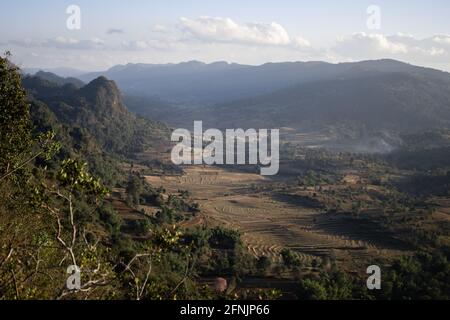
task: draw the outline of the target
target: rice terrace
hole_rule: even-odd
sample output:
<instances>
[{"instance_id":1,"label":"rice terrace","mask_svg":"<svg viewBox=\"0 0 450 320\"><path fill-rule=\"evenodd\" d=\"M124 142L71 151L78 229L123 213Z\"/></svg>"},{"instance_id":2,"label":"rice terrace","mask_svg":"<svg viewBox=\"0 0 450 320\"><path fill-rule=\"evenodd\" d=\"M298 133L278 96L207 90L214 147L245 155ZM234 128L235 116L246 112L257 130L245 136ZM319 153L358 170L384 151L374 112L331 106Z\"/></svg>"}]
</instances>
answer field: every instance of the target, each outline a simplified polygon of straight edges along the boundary
<instances>
[{"instance_id":1,"label":"rice terrace","mask_svg":"<svg viewBox=\"0 0 450 320\"><path fill-rule=\"evenodd\" d=\"M325 258L333 256L341 265L351 260L351 269L356 272L363 270L369 256L372 260L382 256L396 257L409 252L394 238L381 237L376 228L361 228L357 221L352 221L351 217L342 217L336 214L326 214L324 208L308 201L316 191L312 188L299 191L289 190L281 186L290 182L279 179L275 180L261 176L257 173L245 173L207 166L192 166L185 168L185 173L179 176L146 176L147 180L151 185L164 188L169 192L176 193L179 189L187 190L194 201L199 202L202 214L192 224L221 225L238 230L243 234L243 238L250 252L257 257L266 256L277 262L281 261L281 251L287 248L296 253L302 261L311 263L315 258ZM359 271L355 261L361 262ZM345 182L340 186L332 186L338 188L345 186Z\"/></svg>"}]
</instances>

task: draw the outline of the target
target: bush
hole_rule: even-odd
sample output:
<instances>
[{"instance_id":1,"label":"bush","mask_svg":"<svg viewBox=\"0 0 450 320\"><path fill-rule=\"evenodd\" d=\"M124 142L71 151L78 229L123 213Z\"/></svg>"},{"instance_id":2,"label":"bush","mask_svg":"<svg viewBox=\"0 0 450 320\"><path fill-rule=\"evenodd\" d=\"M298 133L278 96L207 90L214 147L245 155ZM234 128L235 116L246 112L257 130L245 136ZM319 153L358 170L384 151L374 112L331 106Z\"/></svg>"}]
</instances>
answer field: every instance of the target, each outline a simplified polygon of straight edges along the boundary
<instances>
[{"instance_id":1,"label":"bush","mask_svg":"<svg viewBox=\"0 0 450 320\"><path fill-rule=\"evenodd\" d=\"M264 275L270 267L271 265L271 261L268 257L264 256L260 256L262 257L259 257L256 263L256 267L259 272Z\"/></svg>"},{"instance_id":2,"label":"bush","mask_svg":"<svg viewBox=\"0 0 450 320\"><path fill-rule=\"evenodd\" d=\"M110 233L113 234L119 232L122 225L122 220L121 218L114 209L111 205L103 205L99 210L99 216L101 220L107 227Z\"/></svg>"},{"instance_id":3,"label":"bush","mask_svg":"<svg viewBox=\"0 0 450 320\"><path fill-rule=\"evenodd\" d=\"M398 300L446 300L450 299L450 268L447 256L437 253L432 255L427 253L420 253L413 257L405 257L395 262L392 267L388 272L383 283L383 290L377 293L377 298L385 299Z\"/></svg>"},{"instance_id":4,"label":"bush","mask_svg":"<svg viewBox=\"0 0 450 320\"><path fill-rule=\"evenodd\" d=\"M298 298L304 300L349 300L358 297L358 293L357 292L361 286L357 286L345 273L338 271L334 271L330 273L321 273L317 279L306 279L301 281L297 293Z\"/></svg>"},{"instance_id":5,"label":"bush","mask_svg":"<svg viewBox=\"0 0 450 320\"><path fill-rule=\"evenodd\" d=\"M129 224L129 228L138 234L146 234L149 232L150 228L150 222L146 219L142 219L144 220L132 220Z\"/></svg>"},{"instance_id":6,"label":"bush","mask_svg":"<svg viewBox=\"0 0 450 320\"><path fill-rule=\"evenodd\" d=\"M240 236L239 232L232 230L226 229L219 227L211 230L211 235L209 239L209 243L212 248L219 249L227 249L234 250L237 245L241 243Z\"/></svg>"},{"instance_id":7,"label":"bush","mask_svg":"<svg viewBox=\"0 0 450 320\"><path fill-rule=\"evenodd\" d=\"M301 263L302 265L300 258L294 253L291 250L285 249L281 252L282 259L285 266L290 269L296 267L301 267Z\"/></svg>"}]
</instances>

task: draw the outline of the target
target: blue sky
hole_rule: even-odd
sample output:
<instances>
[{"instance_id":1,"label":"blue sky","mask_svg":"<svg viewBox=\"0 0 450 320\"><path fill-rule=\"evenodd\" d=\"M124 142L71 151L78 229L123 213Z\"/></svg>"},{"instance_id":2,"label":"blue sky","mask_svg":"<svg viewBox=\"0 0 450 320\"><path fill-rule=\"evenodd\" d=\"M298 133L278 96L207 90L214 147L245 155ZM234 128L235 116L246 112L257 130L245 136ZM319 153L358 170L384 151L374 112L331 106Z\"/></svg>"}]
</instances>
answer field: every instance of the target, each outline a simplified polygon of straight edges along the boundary
<instances>
[{"instance_id":1,"label":"blue sky","mask_svg":"<svg viewBox=\"0 0 450 320\"><path fill-rule=\"evenodd\" d=\"M442 0L416 1L394 0L387 1L375 0L308 1L280 0L276 1L236 0L219 1L213 0L130 0L126 1L112 0L33 1L25 0L3 2L0 14L0 50L11 50L18 63L26 67L70 67L88 70L103 69L114 65L133 62L160 63L199 60L210 62L218 60L255 64L271 61L314 60L324 60L332 62L382 58L391 58L450 71L450 2ZM69 16L66 12L68 5L78 5L81 11L81 30L68 30L65 23ZM369 29L366 22L370 15L365 11L371 5L379 6L381 12L379 29Z\"/></svg>"}]
</instances>

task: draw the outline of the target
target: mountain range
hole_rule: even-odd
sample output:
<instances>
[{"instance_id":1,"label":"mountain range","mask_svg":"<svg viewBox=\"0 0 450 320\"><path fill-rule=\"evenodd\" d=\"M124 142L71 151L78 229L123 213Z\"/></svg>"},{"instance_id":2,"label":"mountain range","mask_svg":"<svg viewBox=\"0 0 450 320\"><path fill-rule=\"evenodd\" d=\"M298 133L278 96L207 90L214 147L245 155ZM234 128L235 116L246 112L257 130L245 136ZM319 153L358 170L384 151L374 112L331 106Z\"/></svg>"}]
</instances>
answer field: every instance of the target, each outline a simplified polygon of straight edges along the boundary
<instances>
[{"instance_id":1,"label":"mountain range","mask_svg":"<svg viewBox=\"0 0 450 320\"><path fill-rule=\"evenodd\" d=\"M48 73L39 73L38 78L47 80L46 87L39 89L40 94L57 95L56 100L60 102L62 97L75 93L83 97L82 101L92 101L87 92L96 82L107 83L106 77L115 81L123 93L123 97L113 96L109 102L113 106L114 99L125 105L133 112L150 119L164 122L173 127L191 127L195 120L203 120L205 127L226 128L287 128L296 132L323 132L335 134L337 140L347 137L366 140L372 137L381 137L377 144L396 144L400 135L433 130L448 129L450 125L450 74L442 71L412 65L393 60L377 60L351 63L332 64L323 62L300 62L270 63L259 66L252 66L219 62L208 64L195 61L177 64L154 65L144 64L131 64L114 67L104 72L85 74L79 77L82 81L77 81L72 78L55 77ZM50 83L58 83L59 90L52 89ZM117 92L117 86L107 92ZM84 87L82 82L93 82ZM68 105L80 102L76 99ZM117 119L124 116L118 113ZM101 100L109 99L105 95ZM386 150L392 150L390 145Z\"/></svg>"},{"instance_id":2,"label":"mountain range","mask_svg":"<svg viewBox=\"0 0 450 320\"><path fill-rule=\"evenodd\" d=\"M195 119L202 115L207 115L211 126L226 127L287 127L301 129L312 125L325 126L337 126L346 124L370 130L387 130L405 132L415 132L433 128L450 127L450 76L445 78L426 73L390 72L368 71L362 73L336 79L323 80L300 84L268 94L226 103L196 111L191 118Z\"/></svg>"},{"instance_id":3,"label":"mountain range","mask_svg":"<svg viewBox=\"0 0 450 320\"><path fill-rule=\"evenodd\" d=\"M448 80L449 74L441 71L419 67L393 60L380 60L352 63L333 64L322 62L301 62L269 63L259 66L242 65L219 62L208 64L195 61L177 64L154 65L148 64L130 64L122 66L116 66L106 71L86 74L78 77L87 83L101 75L115 81L126 94L148 97L155 97L173 103L184 105L210 105L220 103L272 93L286 88L305 84L346 79L358 79L378 74L402 73L437 79Z\"/></svg>"}]
</instances>

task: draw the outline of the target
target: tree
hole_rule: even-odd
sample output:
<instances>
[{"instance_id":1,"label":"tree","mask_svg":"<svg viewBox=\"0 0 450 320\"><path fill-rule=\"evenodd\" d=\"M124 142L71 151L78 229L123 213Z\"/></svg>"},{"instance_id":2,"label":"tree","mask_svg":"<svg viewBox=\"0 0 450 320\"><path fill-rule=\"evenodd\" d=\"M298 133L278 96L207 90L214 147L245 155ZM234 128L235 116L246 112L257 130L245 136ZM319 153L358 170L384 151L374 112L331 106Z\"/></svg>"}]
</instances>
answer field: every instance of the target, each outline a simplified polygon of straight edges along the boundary
<instances>
[{"instance_id":1,"label":"tree","mask_svg":"<svg viewBox=\"0 0 450 320\"><path fill-rule=\"evenodd\" d=\"M8 52L5 57L0 57L0 176L2 178L24 161L30 153L32 144L30 124L29 105L26 100L26 94L21 84L21 78L17 68L10 63L8 59L10 55Z\"/></svg>"},{"instance_id":2,"label":"tree","mask_svg":"<svg viewBox=\"0 0 450 320\"><path fill-rule=\"evenodd\" d=\"M426 253L418 253L414 256L403 257L399 260L395 261L391 268L388 270L383 283L384 290L376 295L377 298L394 300L447 300L450 298L450 286L449 282L450 274L450 269L447 256L443 254L437 253L432 254Z\"/></svg>"},{"instance_id":3,"label":"tree","mask_svg":"<svg viewBox=\"0 0 450 320\"><path fill-rule=\"evenodd\" d=\"M262 256L257 259L256 266L257 270L263 275L267 272L268 268L270 268L271 264L271 260L267 257L266 256Z\"/></svg>"},{"instance_id":4,"label":"tree","mask_svg":"<svg viewBox=\"0 0 450 320\"><path fill-rule=\"evenodd\" d=\"M131 197L132 204L135 205L139 205L140 203L140 197L144 190L144 184L142 180L138 175L134 174L131 174L126 189L127 194Z\"/></svg>"},{"instance_id":5,"label":"tree","mask_svg":"<svg viewBox=\"0 0 450 320\"><path fill-rule=\"evenodd\" d=\"M16 184L20 180L23 182L27 180L24 171L25 167L41 156L48 158L54 153L60 149L60 145L54 142L55 134L52 132L42 133L37 138L33 139L31 128L30 111L30 107L26 99L26 93L22 86L20 72L8 59L11 55L7 52L5 57L0 57L0 182L10 177L15 173L21 173L14 176Z\"/></svg>"},{"instance_id":6,"label":"tree","mask_svg":"<svg viewBox=\"0 0 450 320\"><path fill-rule=\"evenodd\" d=\"M301 268L302 264L302 263L298 255L295 254L295 253L288 249L284 249L281 253L282 259L285 266L291 269L292 268Z\"/></svg>"},{"instance_id":7,"label":"tree","mask_svg":"<svg viewBox=\"0 0 450 320\"><path fill-rule=\"evenodd\" d=\"M106 191L99 181L87 172L85 163L69 159L61 162L59 172L48 170L45 162L59 150L60 145L54 142L55 133L49 132L33 136L28 104L22 86L19 72L8 60L8 54L5 58L0 57L0 242L0 299L8 299L55 298L64 296L68 290L65 286L67 276L65 267L57 268L53 266L62 265L66 261L75 266L87 266L95 275L95 279L86 274L86 280L81 290L87 295L91 288L99 283L99 275L104 279L103 267L108 263L100 263L101 249L97 250L98 241L92 242L86 229L82 228L76 216L78 204L88 203L86 196L90 196L96 199ZM93 204L90 208L91 213L95 211L97 206ZM36 159L42 159L42 166L38 165Z\"/></svg>"},{"instance_id":8,"label":"tree","mask_svg":"<svg viewBox=\"0 0 450 320\"><path fill-rule=\"evenodd\" d=\"M10 56L8 52L5 57L0 57L0 299L15 299L32 298L44 280L44 273L41 269L45 264L42 260L42 255L53 256L55 252L50 246L51 240L48 233L48 228L41 220L32 191L36 185L35 178L39 173L32 174L34 160L41 156L49 156L47 146L53 146L52 141L54 137L53 133L43 134L37 138L32 137L29 109L24 90L21 85L21 78L17 68L10 63L8 59ZM48 292L41 288L41 297L47 297Z\"/></svg>"},{"instance_id":9,"label":"tree","mask_svg":"<svg viewBox=\"0 0 450 320\"><path fill-rule=\"evenodd\" d=\"M297 295L299 299L308 300L348 300L358 298L357 288L360 289L360 286L355 285L347 275L339 271L333 271L329 273L322 272L319 277L315 279L305 279L301 281Z\"/></svg>"}]
</instances>

